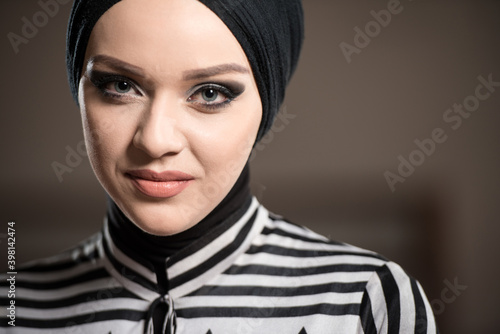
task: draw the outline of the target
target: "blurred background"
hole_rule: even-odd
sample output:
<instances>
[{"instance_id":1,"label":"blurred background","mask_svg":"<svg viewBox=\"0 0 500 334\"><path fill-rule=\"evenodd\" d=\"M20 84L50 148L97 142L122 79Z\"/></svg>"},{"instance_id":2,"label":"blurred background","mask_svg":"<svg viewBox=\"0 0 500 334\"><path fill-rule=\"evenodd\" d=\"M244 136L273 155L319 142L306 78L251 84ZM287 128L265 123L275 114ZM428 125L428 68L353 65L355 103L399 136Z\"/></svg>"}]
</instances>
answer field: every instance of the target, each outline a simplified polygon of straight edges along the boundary
<instances>
[{"instance_id":1,"label":"blurred background","mask_svg":"<svg viewBox=\"0 0 500 334\"><path fill-rule=\"evenodd\" d=\"M268 209L332 238L376 251L399 263L422 283L434 310L441 333L498 333L499 268L500 160L498 152L500 140L500 87L479 88L482 100L474 98L482 79L500 83L500 2L491 0L345 1L304 0L306 39L299 67L287 92L286 101L273 129L256 148L251 163L253 192ZM83 138L78 110L70 95L65 72L65 30L71 1L59 0L59 8L45 15L40 2L7 0L0 3L0 32L5 36L1 44L0 146L2 160L0 213L0 269L5 272L7 221L16 221L17 262L21 262L50 255L71 246L100 229L105 211L105 196L81 150ZM463 116L447 109L465 103ZM58 164L66 166L66 171L58 176L53 168ZM27 21L38 24L34 29L23 28ZM427 155L415 140L427 143ZM442 133L433 140L433 131Z\"/></svg>"}]
</instances>

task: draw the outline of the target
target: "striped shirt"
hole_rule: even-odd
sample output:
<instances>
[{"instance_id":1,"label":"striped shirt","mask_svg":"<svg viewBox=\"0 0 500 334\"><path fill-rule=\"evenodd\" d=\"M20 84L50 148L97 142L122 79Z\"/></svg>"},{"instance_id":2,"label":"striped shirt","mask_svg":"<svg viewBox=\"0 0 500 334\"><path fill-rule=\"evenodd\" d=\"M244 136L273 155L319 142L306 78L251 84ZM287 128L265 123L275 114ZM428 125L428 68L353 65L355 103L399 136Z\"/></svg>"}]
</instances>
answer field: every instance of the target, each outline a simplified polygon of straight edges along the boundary
<instances>
[{"instance_id":1,"label":"striped shirt","mask_svg":"<svg viewBox=\"0 0 500 334\"><path fill-rule=\"evenodd\" d=\"M9 284L3 275L0 284L0 302L3 313L11 314L7 308L11 300L15 300L15 321L4 314L0 327L2 333L38 334L49 333L98 333L109 334L146 333L154 308L162 303L165 308L165 333L171 328L176 334L263 333L321 334L330 333L438 333L430 305L419 283L409 276L396 264L375 253L342 243L334 242L303 227L298 226L270 213L254 199L241 218L208 232L206 236L166 259L165 272L159 274L128 256L116 246L112 239L106 221L102 231L78 246L58 256L35 262L17 273L15 299L7 298Z\"/></svg>"}]
</instances>

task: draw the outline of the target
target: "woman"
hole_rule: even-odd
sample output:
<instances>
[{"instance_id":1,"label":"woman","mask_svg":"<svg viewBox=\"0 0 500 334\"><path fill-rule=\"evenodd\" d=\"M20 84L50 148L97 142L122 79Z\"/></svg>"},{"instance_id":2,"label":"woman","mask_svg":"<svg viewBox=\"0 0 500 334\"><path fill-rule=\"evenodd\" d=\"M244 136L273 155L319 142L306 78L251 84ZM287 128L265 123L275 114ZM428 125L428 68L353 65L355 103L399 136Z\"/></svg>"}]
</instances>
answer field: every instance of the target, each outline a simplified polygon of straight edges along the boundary
<instances>
[{"instance_id":1,"label":"woman","mask_svg":"<svg viewBox=\"0 0 500 334\"><path fill-rule=\"evenodd\" d=\"M17 333L378 333L436 333L432 310L420 285L395 264L374 253L327 239L270 213L249 194L247 162L253 146L269 129L283 99L285 87L296 65L302 41L302 12L300 2L292 0L253 1L193 0L77 0L73 7L68 30L67 60L70 86L80 108L87 149L94 172L109 196L108 212L102 232L64 254L31 264L17 274L16 327L4 324L8 332Z\"/></svg>"}]
</instances>

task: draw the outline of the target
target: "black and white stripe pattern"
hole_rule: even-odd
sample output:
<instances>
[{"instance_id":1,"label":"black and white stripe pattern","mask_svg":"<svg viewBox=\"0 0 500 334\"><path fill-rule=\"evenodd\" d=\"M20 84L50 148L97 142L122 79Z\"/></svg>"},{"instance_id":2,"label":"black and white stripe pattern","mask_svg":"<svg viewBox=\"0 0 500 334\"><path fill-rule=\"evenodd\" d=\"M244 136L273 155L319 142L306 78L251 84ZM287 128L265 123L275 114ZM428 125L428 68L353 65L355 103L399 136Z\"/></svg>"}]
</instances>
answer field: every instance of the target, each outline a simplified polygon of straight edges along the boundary
<instances>
[{"instance_id":1,"label":"black and white stripe pattern","mask_svg":"<svg viewBox=\"0 0 500 334\"><path fill-rule=\"evenodd\" d=\"M114 244L105 223L104 231L63 255L35 263L18 273L16 283L16 327L9 326L4 315L0 327L3 333L112 333L116 334L143 333L151 305L159 298L170 298L175 308L177 334L262 333L298 333L302 334L349 333L437 333L431 308L420 285L396 264L386 260L377 254L345 244L333 242L302 227L297 226L269 213L253 199L252 204L239 220L209 233L202 239L166 260L166 271L161 276L129 257ZM2 277L0 287L0 301L3 313L8 302L6 278ZM158 283L158 277L166 277L169 293L163 296Z\"/></svg>"}]
</instances>

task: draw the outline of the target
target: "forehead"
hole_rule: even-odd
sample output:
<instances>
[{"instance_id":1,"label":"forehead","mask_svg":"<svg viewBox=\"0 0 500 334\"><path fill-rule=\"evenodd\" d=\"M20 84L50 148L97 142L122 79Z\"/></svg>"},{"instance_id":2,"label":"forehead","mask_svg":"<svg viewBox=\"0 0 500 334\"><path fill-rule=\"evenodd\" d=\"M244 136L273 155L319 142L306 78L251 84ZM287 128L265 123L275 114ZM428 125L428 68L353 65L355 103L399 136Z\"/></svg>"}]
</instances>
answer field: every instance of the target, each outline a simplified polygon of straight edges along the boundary
<instances>
[{"instance_id":1,"label":"forehead","mask_svg":"<svg viewBox=\"0 0 500 334\"><path fill-rule=\"evenodd\" d=\"M222 63L235 63L250 68L248 61L243 50L234 36L224 23L212 11L196 0L123 0L112 7L98 20L92 32L87 49L86 56L87 60L94 55L101 54L112 56L145 69L168 75L174 75L178 72L192 68L199 68L215 66Z\"/></svg>"}]
</instances>

